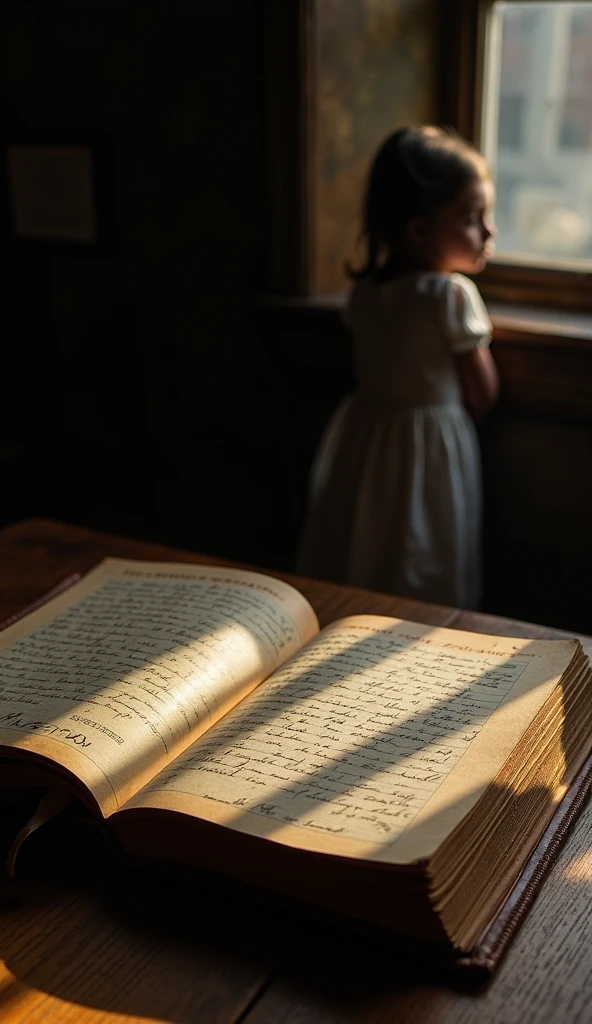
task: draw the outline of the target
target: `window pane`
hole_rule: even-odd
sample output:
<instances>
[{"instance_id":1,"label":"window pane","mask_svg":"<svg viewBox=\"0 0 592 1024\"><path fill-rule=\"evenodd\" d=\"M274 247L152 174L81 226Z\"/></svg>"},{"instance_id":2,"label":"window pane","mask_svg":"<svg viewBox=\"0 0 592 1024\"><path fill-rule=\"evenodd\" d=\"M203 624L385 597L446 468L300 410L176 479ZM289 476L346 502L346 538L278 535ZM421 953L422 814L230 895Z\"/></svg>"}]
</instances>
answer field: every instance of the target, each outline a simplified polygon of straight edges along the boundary
<instances>
[{"instance_id":1,"label":"window pane","mask_svg":"<svg viewBox=\"0 0 592 1024\"><path fill-rule=\"evenodd\" d=\"M485 92L482 145L495 175L497 193L496 218L499 231L497 250L499 257L529 263L592 270L592 2L567 2L494 2L488 34L488 70Z\"/></svg>"}]
</instances>

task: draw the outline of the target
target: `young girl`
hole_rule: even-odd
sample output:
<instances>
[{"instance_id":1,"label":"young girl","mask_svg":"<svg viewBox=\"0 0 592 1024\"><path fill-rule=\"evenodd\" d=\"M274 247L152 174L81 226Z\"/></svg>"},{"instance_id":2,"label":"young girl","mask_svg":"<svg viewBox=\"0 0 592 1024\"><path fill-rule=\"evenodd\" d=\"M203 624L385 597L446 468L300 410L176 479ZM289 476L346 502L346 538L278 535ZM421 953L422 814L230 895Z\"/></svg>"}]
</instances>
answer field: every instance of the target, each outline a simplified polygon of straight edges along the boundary
<instances>
[{"instance_id":1,"label":"young girl","mask_svg":"<svg viewBox=\"0 0 592 1024\"><path fill-rule=\"evenodd\" d=\"M493 188L485 160L468 143L436 126L398 130L383 143L370 172L363 227L368 259L360 270L349 273L355 281L345 318L355 340L358 390L338 407L323 439L312 470L310 506L298 560L299 573L418 599L473 609L479 607L481 580L481 482L479 449L475 427L497 398L497 373L488 348L492 326L475 284L461 274L481 272L491 251L496 230L491 219Z\"/></svg>"}]
</instances>

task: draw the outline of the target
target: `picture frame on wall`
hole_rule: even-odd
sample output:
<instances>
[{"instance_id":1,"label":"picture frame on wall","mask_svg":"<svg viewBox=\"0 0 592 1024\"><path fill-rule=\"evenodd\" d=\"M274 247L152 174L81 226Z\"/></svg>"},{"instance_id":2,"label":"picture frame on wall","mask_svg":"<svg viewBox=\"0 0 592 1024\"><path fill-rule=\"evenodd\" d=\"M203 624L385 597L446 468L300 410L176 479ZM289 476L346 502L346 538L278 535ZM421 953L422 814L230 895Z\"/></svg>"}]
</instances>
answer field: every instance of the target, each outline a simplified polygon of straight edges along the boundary
<instances>
[{"instance_id":1,"label":"picture frame on wall","mask_svg":"<svg viewBox=\"0 0 592 1024\"><path fill-rule=\"evenodd\" d=\"M5 145L5 170L9 220L12 237L17 241L93 247L99 244L102 226L99 221L97 201L97 176L98 162L95 147L89 144L15 141Z\"/></svg>"}]
</instances>

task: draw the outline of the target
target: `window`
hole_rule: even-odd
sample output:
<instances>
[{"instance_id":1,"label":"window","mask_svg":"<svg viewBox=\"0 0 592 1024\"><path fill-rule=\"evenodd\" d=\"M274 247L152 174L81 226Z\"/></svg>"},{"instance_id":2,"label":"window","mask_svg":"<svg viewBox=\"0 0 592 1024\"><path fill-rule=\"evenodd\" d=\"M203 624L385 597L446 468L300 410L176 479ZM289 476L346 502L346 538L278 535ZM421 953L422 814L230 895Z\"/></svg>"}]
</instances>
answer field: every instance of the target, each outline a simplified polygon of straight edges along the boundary
<instances>
[{"instance_id":1,"label":"window","mask_svg":"<svg viewBox=\"0 0 592 1024\"><path fill-rule=\"evenodd\" d=\"M510 95L502 92L499 97L498 144L498 151L507 149L514 150L522 150L525 134L525 117L526 97L522 95Z\"/></svg>"},{"instance_id":2,"label":"window","mask_svg":"<svg viewBox=\"0 0 592 1024\"><path fill-rule=\"evenodd\" d=\"M496 182L496 218L499 231L496 256L480 280L488 297L589 309L592 303L592 0L452 0L457 18L448 44L460 39L461 52L456 61L457 91L456 111L449 108L446 117L466 136L473 139L486 155ZM449 75L453 68L452 58L447 69Z\"/></svg>"},{"instance_id":3,"label":"window","mask_svg":"<svg viewBox=\"0 0 592 1024\"><path fill-rule=\"evenodd\" d=\"M482 143L496 178L500 206L497 214L499 233L498 250L501 257L550 266L572 266L592 271L592 2L495 2L491 11L487 37L488 46Z\"/></svg>"},{"instance_id":4,"label":"window","mask_svg":"<svg viewBox=\"0 0 592 1024\"><path fill-rule=\"evenodd\" d=\"M575 149L588 152L588 163L592 149L592 4L587 4L580 9L574 4L574 9L571 13L567 58L569 70L561 113L559 145L565 149Z\"/></svg>"},{"instance_id":5,"label":"window","mask_svg":"<svg viewBox=\"0 0 592 1024\"><path fill-rule=\"evenodd\" d=\"M501 26L502 32L502 45L497 47L495 66L496 77L492 85L495 91L498 106L497 129L497 150L522 150L525 144L527 128L527 117L531 112L527 106L530 98L528 84L532 77L535 52L533 42L536 29L536 13L529 9L523 9L521 4L521 9L506 9Z\"/></svg>"},{"instance_id":6,"label":"window","mask_svg":"<svg viewBox=\"0 0 592 1024\"><path fill-rule=\"evenodd\" d=\"M343 261L359 262L358 240L362 186L376 142L394 128L410 122L433 121L450 124L487 153L497 181L497 216L501 230L497 255L478 280L487 298L529 305L545 304L592 310L592 0L379 0L295 0L289 3L266 0L265 17L268 88L269 186L269 286L278 293L316 295L344 289Z\"/></svg>"}]
</instances>

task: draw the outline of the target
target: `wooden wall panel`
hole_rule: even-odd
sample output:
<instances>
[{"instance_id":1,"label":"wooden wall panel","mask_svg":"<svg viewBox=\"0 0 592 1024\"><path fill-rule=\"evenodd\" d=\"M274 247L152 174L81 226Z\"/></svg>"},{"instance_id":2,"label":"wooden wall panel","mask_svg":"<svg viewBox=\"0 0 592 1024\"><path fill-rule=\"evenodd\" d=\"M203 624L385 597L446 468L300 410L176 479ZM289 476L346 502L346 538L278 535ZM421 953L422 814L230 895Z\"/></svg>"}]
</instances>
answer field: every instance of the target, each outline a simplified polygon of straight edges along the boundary
<instances>
[{"instance_id":1,"label":"wooden wall panel","mask_svg":"<svg viewBox=\"0 0 592 1024\"><path fill-rule=\"evenodd\" d=\"M493 349L502 378L503 391L502 398L504 406L513 411L533 414L552 419L592 423L592 343L562 338L558 339L497 329Z\"/></svg>"}]
</instances>

